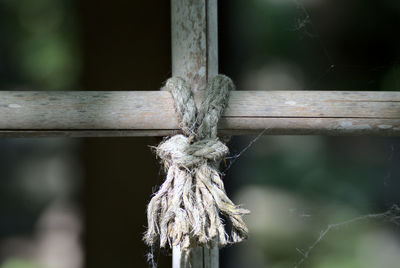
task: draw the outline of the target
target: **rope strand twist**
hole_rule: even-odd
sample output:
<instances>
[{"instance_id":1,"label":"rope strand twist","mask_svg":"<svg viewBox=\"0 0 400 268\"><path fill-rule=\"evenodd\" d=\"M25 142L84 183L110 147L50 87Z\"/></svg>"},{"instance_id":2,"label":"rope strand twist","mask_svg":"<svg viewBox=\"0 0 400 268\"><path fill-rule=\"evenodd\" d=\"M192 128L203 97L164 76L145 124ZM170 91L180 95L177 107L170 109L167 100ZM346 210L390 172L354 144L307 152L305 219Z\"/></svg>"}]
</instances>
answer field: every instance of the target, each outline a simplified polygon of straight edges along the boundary
<instances>
[{"instance_id":1,"label":"rope strand twist","mask_svg":"<svg viewBox=\"0 0 400 268\"><path fill-rule=\"evenodd\" d=\"M242 218L249 211L236 205L227 197L218 167L221 162L229 152L228 147L217 138L217 127L219 119L227 104L230 90L234 90L234 85L230 78L223 75L217 75L207 86L205 99L202 103L200 111L197 110L192 91L183 79L174 77L169 79L165 86L172 94L183 135L179 134L163 141L156 148L156 152L166 170L166 179L149 203L147 210L148 228L143 239L149 245L154 247L157 243L161 247L178 245L184 250L198 246L212 245L212 241L218 238L219 246L239 242L247 238L248 230ZM221 215L225 216L232 226L232 235L227 235Z\"/></svg>"}]
</instances>

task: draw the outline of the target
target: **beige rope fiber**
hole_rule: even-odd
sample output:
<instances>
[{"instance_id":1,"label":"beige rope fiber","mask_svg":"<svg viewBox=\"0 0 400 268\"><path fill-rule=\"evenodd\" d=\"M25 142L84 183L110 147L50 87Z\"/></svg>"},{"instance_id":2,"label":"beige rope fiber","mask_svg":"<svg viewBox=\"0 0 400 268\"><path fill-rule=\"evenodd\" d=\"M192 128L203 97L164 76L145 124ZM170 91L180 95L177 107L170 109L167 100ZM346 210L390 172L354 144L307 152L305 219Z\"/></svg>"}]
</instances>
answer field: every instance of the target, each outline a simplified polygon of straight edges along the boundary
<instances>
[{"instance_id":1,"label":"beige rope fiber","mask_svg":"<svg viewBox=\"0 0 400 268\"><path fill-rule=\"evenodd\" d=\"M193 94L190 88L182 78L171 78L166 83L166 89L170 91L175 101L175 107L179 117L180 125L184 135L176 135L160 143L156 151L166 171L166 180L152 198L147 208L148 226L144 239L148 245L161 247L178 245L184 250L198 246L211 245L211 241L218 239L220 247L232 242L240 242L247 237L248 230L241 216L250 212L236 205L227 197L218 167L229 151L226 145L217 138L217 124L229 98L229 92L234 89L234 85L230 78L223 75L218 75L207 85L206 95L199 112L196 107ZM229 221L232 227L232 236L227 235L221 213Z\"/></svg>"}]
</instances>

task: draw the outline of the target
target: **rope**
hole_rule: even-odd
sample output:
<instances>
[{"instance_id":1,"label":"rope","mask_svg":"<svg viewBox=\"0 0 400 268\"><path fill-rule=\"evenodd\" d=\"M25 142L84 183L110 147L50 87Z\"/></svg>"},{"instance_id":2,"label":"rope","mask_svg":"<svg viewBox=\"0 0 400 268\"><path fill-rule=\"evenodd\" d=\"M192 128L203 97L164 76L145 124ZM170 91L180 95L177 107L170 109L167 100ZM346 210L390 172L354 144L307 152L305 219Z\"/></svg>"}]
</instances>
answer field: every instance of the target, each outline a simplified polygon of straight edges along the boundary
<instances>
[{"instance_id":1,"label":"rope","mask_svg":"<svg viewBox=\"0 0 400 268\"><path fill-rule=\"evenodd\" d=\"M178 245L184 250L198 246L210 246L217 237L220 247L246 239L248 230L241 216L250 212L236 205L227 197L218 167L229 151L226 145L217 138L217 125L220 117L228 102L230 90L234 89L234 85L230 78L223 75L218 75L207 85L206 95L199 112L196 107L193 94L190 88L182 78L171 78L166 83L166 89L170 91L175 101L175 105L183 135L179 134L165 140L155 149L166 171L166 180L152 198L147 208L148 228L144 237L145 242L152 247L158 245L161 247ZM232 235L227 235L221 215L224 215L232 227Z\"/></svg>"}]
</instances>

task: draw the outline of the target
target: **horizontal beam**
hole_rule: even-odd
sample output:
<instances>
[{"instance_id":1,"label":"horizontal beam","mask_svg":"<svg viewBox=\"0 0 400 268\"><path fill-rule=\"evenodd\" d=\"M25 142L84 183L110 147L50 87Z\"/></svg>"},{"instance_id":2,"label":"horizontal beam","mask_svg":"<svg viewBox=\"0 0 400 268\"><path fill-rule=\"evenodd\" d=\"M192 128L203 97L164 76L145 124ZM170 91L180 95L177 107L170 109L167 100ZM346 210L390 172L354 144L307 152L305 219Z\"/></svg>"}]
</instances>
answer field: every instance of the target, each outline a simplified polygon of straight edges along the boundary
<instances>
[{"instance_id":1,"label":"horizontal beam","mask_svg":"<svg viewBox=\"0 0 400 268\"><path fill-rule=\"evenodd\" d=\"M58 92L10 91L0 91L0 137L50 136L94 137L107 136L164 136L180 132L170 93L165 91L80 91ZM236 91L231 93L229 104L219 124L220 133L233 135L248 134L256 134L262 131L266 134L342 135L383 135L400 136L400 92L365 92L343 91Z\"/></svg>"}]
</instances>

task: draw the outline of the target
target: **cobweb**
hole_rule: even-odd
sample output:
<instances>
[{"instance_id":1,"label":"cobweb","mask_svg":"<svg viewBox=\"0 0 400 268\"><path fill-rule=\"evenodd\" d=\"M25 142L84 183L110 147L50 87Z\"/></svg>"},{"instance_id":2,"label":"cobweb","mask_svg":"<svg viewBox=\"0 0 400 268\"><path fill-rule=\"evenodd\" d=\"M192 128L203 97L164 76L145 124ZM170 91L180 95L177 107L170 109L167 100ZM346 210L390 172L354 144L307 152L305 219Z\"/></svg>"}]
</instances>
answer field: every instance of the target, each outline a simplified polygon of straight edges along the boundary
<instances>
[{"instance_id":1,"label":"cobweb","mask_svg":"<svg viewBox=\"0 0 400 268\"><path fill-rule=\"evenodd\" d=\"M330 232L337 230L344 226L360 222L375 220L387 222L391 223L398 227L400 226L400 207L395 204L388 211L380 213L363 215L358 217L354 218L341 222L328 225L325 229L321 231L317 239L305 250L300 249L296 248L297 252L299 252L302 257L296 264L293 268L298 268L308 259L310 255L313 251L326 237Z\"/></svg>"},{"instance_id":2,"label":"cobweb","mask_svg":"<svg viewBox=\"0 0 400 268\"><path fill-rule=\"evenodd\" d=\"M317 247L325 240L329 239L329 235L335 232L339 232L342 228L357 224L370 224L374 222L378 224L383 224L388 223L399 229L400 225L400 205L392 203L386 211L375 213L370 213L361 215L339 222L328 224L324 229L320 231L318 236L310 245L303 248L295 247L294 249L300 256L298 260L295 263L293 267L296 268L302 267L307 260L311 257ZM239 161L249 153L263 136L268 129L265 129L252 139L242 148L238 150L226 159L226 166L223 172L224 175ZM389 146L388 155L386 160L389 165L394 165L396 145L390 144ZM392 188L392 171L389 169L383 179L383 185L387 188ZM298 211L297 216L304 218L309 218L313 216L312 213L303 211ZM386 203L390 203L392 199L388 198Z\"/></svg>"},{"instance_id":3,"label":"cobweb","mask_svg":"<svg viewBox=\"0 0 400 268\"><path fill-rule=\"evenodd\" d=\"M348 64L338 63L337 61L331 52L326 42L322 37L312 18L312 17L302 0L292 0L300 15L295 20L295 26L290 30L301 33L303 37L314 40L318 45L325 58L326 63L320 74L311 81L304 89L313 89L322 84L323 80L336 71L347 71L351 72L354 71L361 72L368 74L385 71L393 67L392 74L392 83L394 87L389 90L393 90L400 89L400 60L396 59L384 64ZM367 84L371 84L375 82L374 80L370 80Z\"/></svg>"},{"instance_id":4,"label":"cobweb","mask_svg":"<svg viewBox=\"0 0 400 268\"><path fill-rule=\"evenodd\" d=\"M294 26L289 30L301 34L302 38L310 40L316 44L324 58L322 61L324 65L316 76L310 79L304 87L304 90L317 89L326 82L325 80L333 73L344 70L361 72L366 74L387 72L392 69L391 85L395 86L391 90L400 89L400 63L397 59L387 63L381 64L371 63L373 64L344 64L337 60L331 51L329 45L319 32L319 30L313 19L312 15L303 2L298 0L292 0L295 7L298 12L298 17L294 19ZM385 207L388 209L382 212L373 212L357 216L344 221L329 224L322 230L314 241L308 246L302 248L296 246L292 249L300 255L294 266L296 268L301 267L310 257L318 246L325 240L329 239L331 233L339 232L343 227L356 224L363 224L369 222L375 222L381 224L388 223L398 228L400 225L400 209L399 205L393 203L393 199L388 197ZM234 149L234 153L226 159L226 166L223 170L224 174L229 172L233 166L242 159L251 151L267 131L266 128L257 135L249 140L239 149ZM391 183L393 172L389 169L382 178L384 187L388 188L393 187ZM393 160L393 156L395 152L395 146L394 143L390 145L390 152L387 161L390 164ZM307 217L311 217L310 213L305 216L303 212L302 216ZM366 83L374 83L375 81L370 80ZM330 90L335 90L335 88L330 88Z\"/></svg>"}]
</instances>

